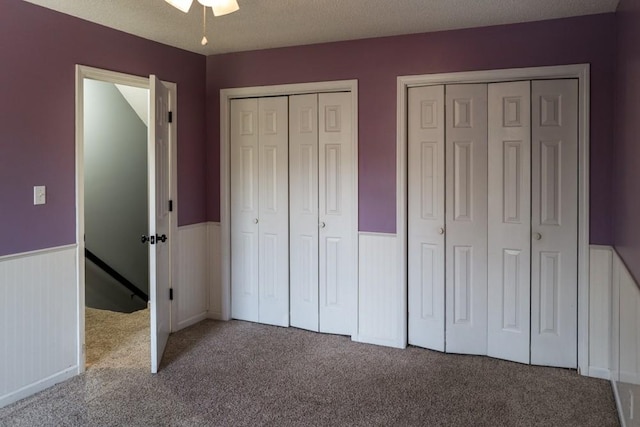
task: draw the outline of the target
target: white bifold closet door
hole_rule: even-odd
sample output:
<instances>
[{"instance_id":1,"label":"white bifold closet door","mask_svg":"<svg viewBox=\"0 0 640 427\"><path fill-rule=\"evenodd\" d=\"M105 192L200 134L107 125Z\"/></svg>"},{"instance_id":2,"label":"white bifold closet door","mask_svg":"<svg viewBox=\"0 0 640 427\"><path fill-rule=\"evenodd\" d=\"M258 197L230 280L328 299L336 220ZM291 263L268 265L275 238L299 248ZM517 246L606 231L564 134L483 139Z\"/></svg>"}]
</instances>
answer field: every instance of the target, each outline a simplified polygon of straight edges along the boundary
<instances>
[{"instance_id":1,"label":"white bifold closet door","mask_svg":"<svg viewBox=\"0 0 640 427\"><path fill-rule=\"evenodd\" d=\"M274 97L270 98L231 100L231 250L232 318L282 326L289 326L289 277L288 160L288 97Z\"/></svg>"},{"instance_id":2,"label":"white bifold closet door","mask_svg":"<svg viewBox=\"0 0 640 427\"><path fill-rule=\"evenodd\" d=\"M408 95L408 247L409 344L456 353L482 354L523 363L575 368L577 364L577 292L578 88L576 79L481 84L466 84L409 88Z\"/></svg>"},{"instance_id":3,"label":"white bifold closet door","mask_svg":"<svg viewBox=\"0 0 640 427\"><path fill-rule=\"evenodd\" d=\"M446 351L456 353L487 354L487 84L446 85L446 251L445 255L446 299Z\"/></svg>"},{"instance_id":4,"label":"white bifold closet door","mask_svg":"<svg viewBox=\"0 0 640 427\"><path fill-rule=\"evenodd\" d=\"M313 94L291 96L289 101L290 111L290 145L289 150L290 172L290 259L291 265L290 272L291 326L319 332L319 221L318 198L318 94Z\"/></svg>"},{"instance_id":5,"label":"white bifold closet door","mask_svg":"<svg viewBox=\"0 0 640 427\"><path fill-rule=\"evenodd\" d=\"M408 92L408 227L410 231L408 237L408 333L409 344L441 351L445 351L445 278L444 274L445 252L445 207L444 203L445 179L445 86L411 87Z\"/></svg>"},{"instance_id":6,"label":"white bifold closet door","mask_svg":"<svg viewBox=\"0 0 640 427\"><path fill-rule=\"evenodd\" d=\"M351 93L328 93L290 96L290 149L291 285L291 325L314 331L350 335L355 333L356 305L356 268L353 214L355 196L352 183L353 146Z\"/></svg>"},{"instance_id":7,"label":"white bifold closet door","mask_svg":"<svg viewBox=\"0 0 640 427\"><path fill-rule=\"evenodd\" d=\"M532 81L532 213L531 300L531 364L577 368L577 271L578 165L578 116L577 112L578 84L576 79Z\"/></svg>"},{"instance_id":8,"label":"white bifold closet door","mask_svg":"<svg viewBox=\"0 0 640 427\"><path fill-rule=\"evenodd\" d=\"M488 89L488 289L488 355L518 362L529 363L530 337L531 222L531 104L530 81L489 84Z\"/></svg>"}]
</instances>

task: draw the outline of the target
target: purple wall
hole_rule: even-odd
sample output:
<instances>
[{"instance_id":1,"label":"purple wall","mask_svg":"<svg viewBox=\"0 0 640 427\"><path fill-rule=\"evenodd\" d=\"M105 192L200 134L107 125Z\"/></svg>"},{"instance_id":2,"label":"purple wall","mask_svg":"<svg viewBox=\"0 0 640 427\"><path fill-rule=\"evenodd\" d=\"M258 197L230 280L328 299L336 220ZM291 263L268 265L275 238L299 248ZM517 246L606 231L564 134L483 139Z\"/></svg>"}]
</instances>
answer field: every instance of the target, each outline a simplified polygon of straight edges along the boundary
<instances>
[{"instance_id":1,"label":"purple wall","mask_svg":"<svg viewBox=\"0 0 640 427\"><path fill-rule=\"evenodd\" d=\"M154 73L162 79L178 83L179 132L178 162L179 220L180 225L205 221L206 216L204 155L205 151L205 57L149 41L17 0L0 0L0 7L0 192L0 255L16 253L67 244L75 242L75 63L143 76ZM33 185L47 185L47 205L33 206Z\"/></svg>"},{"instance_id":2,"label":"purple wall","mask_svg":"<svg viewBox=\"0 0 640 427\"><path fill-rule=\"evenodd\" d=\"M612 234L609 210L611 205L611 150L615 29L615 14L592 16L530 23L304 46L211 56L207 58L207 112L208 120L207 217L212 221L220 220L219 163L219 89L224 88L344 79L359 79L359 227L360 231L395 232L396 184L395 152L396 148L396 77L402 75L583 63L591 63L591 118L591 243L612 244Z\"/></svg>"},{"instance_id":3,"label":"purple wall","mask_svg":"<svg viewBox=\"0 0 640 427\"><path fill-rule=\"evenodd\" d=\"M615 206L613 218L615 247L636 280L640 280L640 194L639 190L640 176L640 8L640 2L636 0L621 0L616 14L617 24L617 59L615 103L615 137L614 160L612 192Z\"/></svg>"}]
</instances>

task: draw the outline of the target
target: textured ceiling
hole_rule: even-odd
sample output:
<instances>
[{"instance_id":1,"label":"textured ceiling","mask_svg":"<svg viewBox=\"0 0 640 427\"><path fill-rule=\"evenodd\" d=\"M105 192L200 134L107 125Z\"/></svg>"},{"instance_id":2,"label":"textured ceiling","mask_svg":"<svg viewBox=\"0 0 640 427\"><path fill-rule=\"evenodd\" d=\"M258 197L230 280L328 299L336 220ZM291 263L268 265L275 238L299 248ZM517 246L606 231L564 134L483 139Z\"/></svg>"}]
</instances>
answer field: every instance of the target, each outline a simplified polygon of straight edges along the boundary
<instances>
[{"instance_id":1,"label":"textured ceiling","mask_svg":"<svg viewBox=\"0 0 640 427\"><path fill-rule=\"evenodd\" d=\"M609 12L614 12L619 0L238 0L240 11L228 15L215 18L209 8L207 16L207 37L210 43L204 47L200 45L202 34L202 7L195 1L189 13L185 15L162 0L24 0L29 2L159 42L206 55L222 53L355 39L532 21Z\"/></svg>"}]
</instances>

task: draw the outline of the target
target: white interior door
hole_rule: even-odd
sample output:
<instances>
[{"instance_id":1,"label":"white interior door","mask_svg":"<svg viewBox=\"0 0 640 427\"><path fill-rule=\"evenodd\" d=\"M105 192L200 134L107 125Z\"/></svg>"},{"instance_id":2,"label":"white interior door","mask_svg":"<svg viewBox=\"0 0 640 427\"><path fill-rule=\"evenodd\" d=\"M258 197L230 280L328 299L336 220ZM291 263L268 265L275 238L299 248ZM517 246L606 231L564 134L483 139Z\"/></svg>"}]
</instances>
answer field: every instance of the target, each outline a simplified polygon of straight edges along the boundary
<instances>
[{"instance_id":1,"label":"white interior door","mask_svg":"<svg viewBox=\"0 0 640 427\"><path fill-rule=\"evenodd\" d=\"M577 196L578 118L577 111L578 84L576 79L532 81L532 216L531 329L531 364L577 368L577 262L578 203Z\"/></svg>"},{"instance_id":2,"label":"white interior door","mask_svg":"<svg viewBox=\"0 0 640 427\"><path fill-rule=\"evenodd\" d=\"M354 335L356 330L357 264L357 245L353 231L356 226L353 216L355 200L357 196L353 184L357 171L352 168L354 162L353 155L352 108L351 93L324 93L318 95L319 127L319 303L319 332Z\"/></svg>"},{"instance_id":3,"label":"white interior door","mask_svg":"<svg viewBox=\"0 0 640 427\"><path fill-rule=\"evenodd\" d=\"M408 91L408 287L408 340L409 344L441 351L445 351L445 296L444 267L445 245L444 229L445 225L445 170L445 90L443 85L411 88Z\"/></svg>"},{"instance_id":4,"label":"white interior door","mask_svg":"<svg viewBox=\"0 0 640 427\"><path fill-rule=\"evenodd\" d=\"M531 148L530 81L490 84L488 88L488 156L489 160L488 167L488 355L504 359L525 363L530 363L530 283L531 253L530 249L531 211Z\"/></svg>"},{"instance_id":5,"label":"white interior door","mask_svg":"<svg viewBox=\"0 0 640 427\"><path fill-rule=\"evenodd\" d=\"M170 127L168 119L170 101L168 89L164 85L156 76L150 75L150 110L148 164L149 208L149 227L151 240L149 248L151 327L151 372L157 373L170 331L170 324L171 306L169 293L170 289L170 255L168 239L170 235L169 194L170 184L169 164L170 154Z\"/></svg>"},{"instance_id":6,"label":"white interior door","mask_svg":"<svg viewBox=\"0 0 640 427\"><path fill-rule=\"evenodd\" d=\"M487 350L487 84L482 84L446 85L446 270L446 351L455 353L486 354Z\"/></svg>"},{"instance_id":7,"label":"white interior door","mask_svg":"<svg viewBox=\"0 0 640 427\"><path fill-rule=\"evenodd\" d=\"M289 124L290 222L290 320L291 326L319 332L319 295L318 206L318 94L308 94L289 97Z\"/></svg>"},{"instance_id":8,"label":"white interior door","mask_svg":"<svg viewBox=\"0 0 640 427\"><path fill-rule=\"evenodd\" d=\"M281 326L289 326L289 236L288 157L288 97L259 98L258 102L259 125L258 148L259 205L258 230L259 259L258 263L259 279L259 322Z\"/></svg>"},{"instance_id":9,"label":"white interior door","mask_svg":"<svg viewBox=\"0 0 640 427\"><path fill-rule=\"evenodd\" d=\"M259 322L259 270L258 266L259 252L259 207L258 193L259 189L258 170L258 99L239 99L231 101L230 116L230 134L231 140L230 149L231 175L230 179L231 217L231 271L232 317L236 319Z\"/></svg>"}]
</instances>

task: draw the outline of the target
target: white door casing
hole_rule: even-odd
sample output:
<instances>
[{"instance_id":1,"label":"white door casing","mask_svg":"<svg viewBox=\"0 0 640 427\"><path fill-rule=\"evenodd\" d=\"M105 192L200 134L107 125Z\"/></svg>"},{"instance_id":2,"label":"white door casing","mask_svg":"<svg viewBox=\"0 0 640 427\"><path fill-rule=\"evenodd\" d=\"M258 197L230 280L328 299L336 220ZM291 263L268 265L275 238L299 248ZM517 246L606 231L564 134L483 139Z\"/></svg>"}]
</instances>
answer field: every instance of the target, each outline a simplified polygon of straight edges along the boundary
<instances>
[{"instance_id":1,"label":"white door casing","mask_svg":"<svg viewBox=\"0 0 640 427\"><path fill-rule=\"evenodd\" d=\"M84 79L90 79L146 89L151 89L150 78L134 76L117 72L80 65L76 66L76 225L77 256L76 254L78 312L77 310L78 373L84 372L85 368L85 270L84 240L85 230L84 205ZM177 134L177 84L169 82L160 82L163 88L168 90L168 98L165 93L166 107L170 107L173 117L172 124L168 126L169 135L163 139L170 146L164 176L169 182L167 190L173 203L173 213L168 214L168 226L166 250L170 254L163 253L156 257L156 267L169 274L164 276L168 282L160 285L173 287L174 295L180 295L179 290L174 284L178 269L172 264L176 259L170 255L177 252L177 212ZM157 291L159 295L166 295L168 300L154 306L151 310L162 310L156 317L155 331L149 331L156 347L164 341L172 327L163 322L169 317L172 322L177 321L177 316L172 316L171 309L173 302L169 300L168 290L163 291L155 290L150 281L150 294ZM151 228L152 221L156 221L156 210L151 208L157 200L156 194L152 191L149 195L149 232L155 231ZM155 129L152 124L154 116L150 113L155 104L150 90L149 129L149 137L148 146L155 147L150 136ZM148 153L147 160L149 174L152 168L158 168L155 155ZM161 362L157 351L151 355ZM168 265L157 265L165 261ZM153 299L149 300L153 307Z\"/></svg>"},{"instance_id":2,"label":"white door casing","mask_svg":"<svg viewBox=\"0 0 640 427\"><path fill-rule=\"evenodd\" d=\"M445 231L445 170L445 89L443 85L408 88L408 230L408 268L408 338L409 344L441 351L445 351L445 285L444 281Z\"/></svg>"},{"instance_id":3,"label":"white door casing","mask_svg":"<svg viewBox=\"0 0 640 427\"><path fill-rule=\"evenodd\" d=\"M170 184L169 164L170 158L170 125L168 121L170 98L169 90L156 76L150 75L150 113L148 154L149 218L149 233L151 237L155 237L155 244L149 245L151 328L151 372L157 373L161 360L171 329L171 304L169 295L171 283L170 276L170 247L166 240L171 237L169 206Z\"/></svg>"},{"instance_id":4,"label":"white door casing","mask_svg":"<svg viewBox=\"0 0 640 427\"><path fill-rule=\"evenodd\" d=\"M531 170L530 81L489 84L488 91L488 251L488 355L523 363L530 363L530 286Z\"/></svg>"},{"instance_id":5,"label":"white door casing","mask_svg":"<svg viewBox=\"0 0 640 427\"><path fill-rule=\"evenodd\" d=\"M531 285L531 364L573 368L577 368L577 288L578 196L577 191L578 171L578 83L575 79L532 81L532 224Z\"/></svg>"},{"instance_id":6,"label":"white door casing","mask_svg":"<svg viewBox=\"0 0 640 427\"><path fill-rule=\"evenodd\" d=\"M289 326L289 235L288 152L288 97L258 98L258 163L259 167L258 176L259 211L258 224L259 236L258 240L259 252L258 270L259 274L259 322L281 326Z\"/></svg>"},{"instance_id":7,"label":"white door casing","mask_svg":"<svg viewBox=\"0 0 640 427\"><path fill-rule=\"evenodd\" d=\"M231 210L232 214L231 223L231 266L232 316L236 319L258 322L259 318L259 271L258 267L259 251L259 221L258 136L258 99L253 99L231 100L230 112L231 162Z\"/></svg>"},{"instance_id":8,"label":"white door casing","mask_svg":"<svg viewBox=\"0 0 640 427\"><path fill-rule=\"evenodd\" d=\"M487 84L482 84L446 85L446 250L445 254L446 306L446 351L454 353L487 354Z\"/></svg>"},{"instance_id":9,"label":"white door casing","mask_svg":"<svg viewBox=\"0 0 640 427\"><path fill-rule=\"evenodd\" d=\"M493 83L526 80L573 79L577 82L578 90L577 108L578 124L577 173L577 216L577 278L577 355L579 372L587 373L589 365L589 331L588 327L589 297L589 225L590 221L589 208L589 195L590 93L590 64L576 64L559 66L503 69L408 76L400 76L397 80L397 248L400 259L406 259L409 239L408 226L408 218L409 188L407 178L409 155L409 132L408 121L410 113L408 101L410 90L415 87L442 84L467 84L479 82ZM399 282L408 284L409 269L407 264L399 264L398 277ZM398 319L402 326L411 315L406 311L399 311L405 315L404 320ZM404 340L410 335L405 333ZM403 289L409 290L408 286Z\"/></svg>"},{"instance_id":10,"label":"white door casing","mask_svg":"<svg viewBox=\"0 0 640 427\"><path fill-rule=\"evenodd\" d=\"M296 327L319 332L319 261L318 172L318 94L307 94L305 95L294 95L289 98L289 149L290 199L289 203L290 217L290 325Z\"/></svg>"},{"instance_id":11,"label":"white door casing","mask_svg":"<svg viewBox=\"0 0 640 427\"><path fill-rule=\"evenodd\" d=\"M353 232L357 225L355 221L357 190L352 184L358 169L353 169L355 161L353 130L352 94L347 92L318 94L319 152L319 261L319 328L320 332L348 335L355 335L357 330L357 238Z\"/></svg>"}]
</instances>

